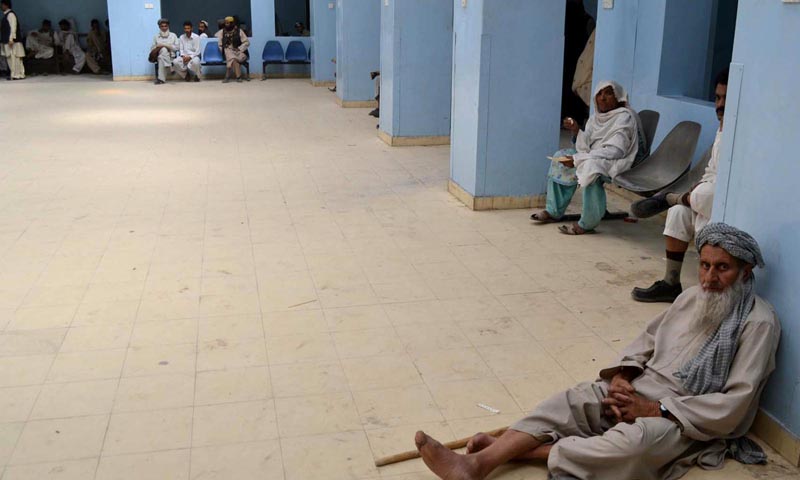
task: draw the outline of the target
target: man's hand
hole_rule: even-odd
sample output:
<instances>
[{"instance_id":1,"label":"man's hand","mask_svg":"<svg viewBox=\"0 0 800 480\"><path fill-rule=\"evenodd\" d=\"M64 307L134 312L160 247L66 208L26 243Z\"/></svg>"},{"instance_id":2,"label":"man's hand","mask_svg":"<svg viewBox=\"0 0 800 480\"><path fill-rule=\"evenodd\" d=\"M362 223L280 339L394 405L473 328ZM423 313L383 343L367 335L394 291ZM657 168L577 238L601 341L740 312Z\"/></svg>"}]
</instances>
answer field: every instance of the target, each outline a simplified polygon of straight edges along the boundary
<instances>
[{"instance_id":1,"label":"man's hand","mask_svg":"<svg viewBox=\"0 0 800 480\"><path fill-rule=\"evenodd\" d=\"M566 162L562 162L563 165L568 168L575 168L574 157L572 156L567 156L565 157L570 159L570 160Z\"/></svg>"},{"instance_id":2,"label":"man's hand","mask_svg":"<svg viewBox=\"0 0 800 480\"><path fill-rule=\"evenodd\" d=\"M605 408L604 412L607 417L614 417L618 423L623 421L623 415L620 409L622 404L612 396L616 394L630 395L636 392L630 381L631 374L623 369L615 375L610 382L610 384L607 397L602 401Z\"/></svg>"},{"instance_id":3,"label":"man's hand","mask_svg":"<svg viewBox=\"0 0 800 480\"><path fill-rule=\"evenodd\" d=\"M10 46L8 47L13 47L14 43L15 43L13 39L9 39L8 45Z\"/></svg>"},{"instance_id":4,"label":"man's hand","mask_svg":"<svg viewBox=\"0 0 800 480\"><path fill-rule=\"evenodd\" d=\"M183 55L182 58L185 65L191 61L191 57L187 55Z\"/></svg>"},{"instance_id":5,"label":"man's hand","mask_svg":"<svg viewBox=\"0 0 800 480\"><path fill-rule=\"evenodd\" d=\"M612 392L612 388L609 388L609 396L603 400L603 404L608 406L618 421L630 423L641 417L659 417L661 416L658 402L648 400L640 395L633 393L622 393L616 389Z\"/></svg>"}]
</instances>

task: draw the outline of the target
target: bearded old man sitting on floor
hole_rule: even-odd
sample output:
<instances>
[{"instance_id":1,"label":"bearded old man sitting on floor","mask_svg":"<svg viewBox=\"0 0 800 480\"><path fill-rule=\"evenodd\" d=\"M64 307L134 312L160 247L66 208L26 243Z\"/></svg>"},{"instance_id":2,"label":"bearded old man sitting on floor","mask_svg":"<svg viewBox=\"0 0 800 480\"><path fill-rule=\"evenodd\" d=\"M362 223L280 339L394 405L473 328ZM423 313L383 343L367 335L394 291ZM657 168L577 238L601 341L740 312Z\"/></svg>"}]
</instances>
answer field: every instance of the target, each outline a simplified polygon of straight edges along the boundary
<instances>
[{"instance_id":1,"label":"bearded old man sitting on floor","mask_svg":"<svg viewBox=\"0 0 800 480\"><path fill-rule=\"evenodd\" d=\"M624 350L618 363L601 371L598 381L583 383L549 398L497 439L479 433L469 442L467 455L455 454L421 431L414 439L428 468L446 480L483 479L498 466L512 460L545 460L552 479L678 479L694 464L706 469L720 468L727 452L742 463L764 463L767 457L755 443L745 437L753 421L763 387L772 371L781 328L772 307L755 294L753 266L763 266L762 254L755 240L745 232L719 222L706 226L695 238L700 257L699 286L686 290L669 309L651 321L644 332Z\"/></svg>"}]
</instances>

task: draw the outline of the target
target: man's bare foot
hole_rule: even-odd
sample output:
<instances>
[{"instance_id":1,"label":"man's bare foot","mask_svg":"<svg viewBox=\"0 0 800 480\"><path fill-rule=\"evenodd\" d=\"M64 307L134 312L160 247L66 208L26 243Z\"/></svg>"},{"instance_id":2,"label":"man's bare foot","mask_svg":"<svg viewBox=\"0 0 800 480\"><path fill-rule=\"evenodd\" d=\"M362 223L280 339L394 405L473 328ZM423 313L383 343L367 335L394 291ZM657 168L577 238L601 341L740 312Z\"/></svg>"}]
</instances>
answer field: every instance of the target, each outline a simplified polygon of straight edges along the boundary
<instances>
[{"instance_id":1,"label":"man's bare foot","mask_svg":"<svg viewBox=\"0 0 800 480\"><path fill-rule=\"evenodd\" d=\"M467 449L467 453L476 453L486 448L496 441L496 438L489 435L481 432L473 436L468 442L466 447Z\"/></svg>"},{"instance_id":2,"label":"man's bare foot","mask_svg":"<svg viewBox=\"0 0 800 480\"><path fill-rule=\"evenodd\" d=\"M479 480L482 478L479 474L477 466L473 462L469 460L467 456L456 454L422 431L418 431L415 436L415 443L425 463L431 471L444 480Z\"/></svg>"}]
</instances>

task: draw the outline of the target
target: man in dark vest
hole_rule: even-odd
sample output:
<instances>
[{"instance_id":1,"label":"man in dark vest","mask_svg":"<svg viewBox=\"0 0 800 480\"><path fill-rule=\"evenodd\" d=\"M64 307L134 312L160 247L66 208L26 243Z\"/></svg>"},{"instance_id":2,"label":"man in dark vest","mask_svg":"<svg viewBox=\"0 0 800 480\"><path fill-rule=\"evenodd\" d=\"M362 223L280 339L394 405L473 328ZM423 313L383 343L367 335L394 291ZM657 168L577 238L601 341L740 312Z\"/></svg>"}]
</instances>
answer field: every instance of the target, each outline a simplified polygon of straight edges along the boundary
<instances>
[{"instance_id":1,"label":"man in dark vest","mask_svg":"<svg viewBox=\"0 0 800 480\"><path fill-rule=\"evenodd\" d=\"M9 80L17 80L25 78L25 72L24 65L22 60L25 56L25 51L22 42L22 38L18 19L12 8L12 4L11 0L0 0L0 10L2 10L3 16L0 25L0 53L5 59L10 70Z\"/></svg>"},{"instance_id":2,"label":"man in dark vest","mask_svg":"<svg viewBox=\"0 0 800 480\"><path fill-rule=\"evenodd\" d=\"M247 36L237 25L234 18L229 16L225 18L224 28L218 36L220 49L223 53L226 60L226 75L223 83L230 82L231 69L234 71L237 82L242 82L241 71L241 63L247 62L247 50L249 46L249 41Z\"/></svg>"}]
</instances>

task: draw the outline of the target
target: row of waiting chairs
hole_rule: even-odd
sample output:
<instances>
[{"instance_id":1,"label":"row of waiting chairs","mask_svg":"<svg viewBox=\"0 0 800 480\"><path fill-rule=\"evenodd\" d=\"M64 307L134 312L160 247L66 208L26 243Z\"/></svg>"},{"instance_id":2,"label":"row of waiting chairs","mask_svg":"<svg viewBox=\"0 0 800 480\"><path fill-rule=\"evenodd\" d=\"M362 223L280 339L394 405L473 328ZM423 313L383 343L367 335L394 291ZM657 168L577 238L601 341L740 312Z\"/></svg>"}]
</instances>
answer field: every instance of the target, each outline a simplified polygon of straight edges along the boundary
<instances>
[{"instance_id":1,"label":"row of waiting chairs","mask_svg":"<svg viewBox=\"0 0 800 480\"><path fill-rule=\"evenodd\" d=\"M310 49L307 51L302 41L290 41L285 52L280 42L274 41L268 41L263 50L262 55L262 80L266 80L266 71L267 65L274 64L306 64L310 63L311 55Z\"/></svg>"},{"instance_id":2,"label":"row of waiting chairs","mask_svg":"<svg viewBox=\"0 0 800 480\"><path fill-rule=\"evenodd\" d=\"M311 53L310 49L307 51L304 44L299 41L290 41L285 52L279 41L268 41L263 50L262 55L262 66L263 80L266 80L266 67L270 64L306 64L310 63ZM217 42L212 41L207 43L202 56L202 66L224 66L226 62ZM247 72L246 78L249 80L250 69L249 61L242 64L245 68Z\"/></svg>"}]
</instances>

